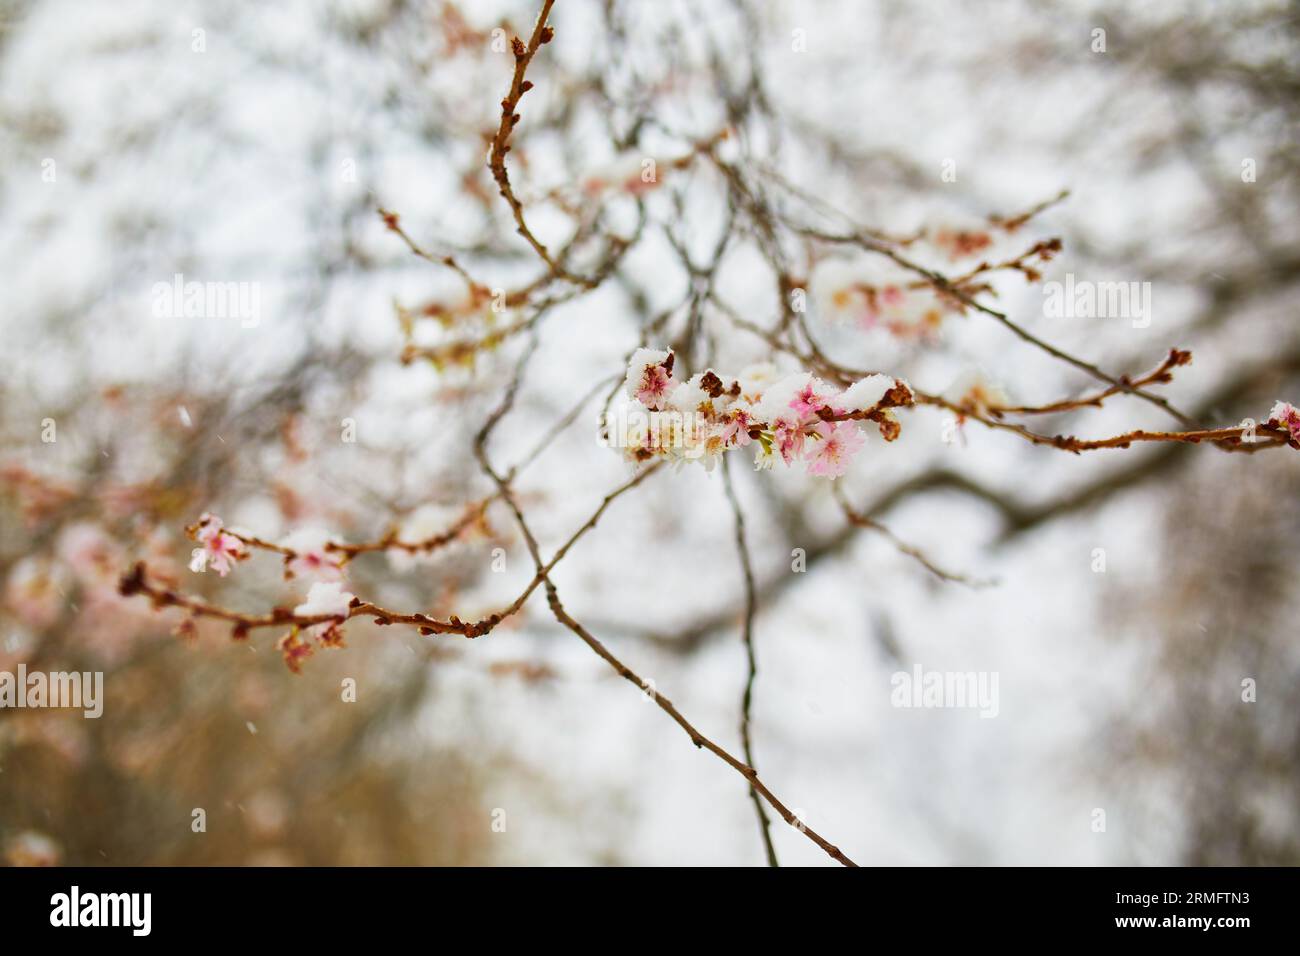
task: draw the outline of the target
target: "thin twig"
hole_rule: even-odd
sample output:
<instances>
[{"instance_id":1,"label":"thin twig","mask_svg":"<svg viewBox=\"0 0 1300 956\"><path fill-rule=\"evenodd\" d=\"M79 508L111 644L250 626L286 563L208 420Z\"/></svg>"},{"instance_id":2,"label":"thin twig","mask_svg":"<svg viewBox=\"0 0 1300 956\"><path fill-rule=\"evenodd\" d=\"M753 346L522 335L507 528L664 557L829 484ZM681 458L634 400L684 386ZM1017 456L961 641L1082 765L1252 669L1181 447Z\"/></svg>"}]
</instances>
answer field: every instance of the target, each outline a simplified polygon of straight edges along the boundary
<instances>
[{"instance_id":1,"label":"thin twig","mask_svg":"<svg viewBox=\"0 0 1300 956\"><path fill-rule=\"evenodd\" d=\"M854 509L849 503L841 486L837 483L833 489L833 493L843 512L852 525L875 531L890 541L898 551L912 558L937 577L951 583L958 583L974 588L988 587L995 582L970 577L945 570L934 563L918 548L903 541L888 528L874 519Z\"/></svg>"},{"instance_id":2,"label":"thin twig","mask_svg":"<svg viewBox=\"0 0 1300 956\"><path fill-rule=\"evenodd\" d=\"M752 750L751 714L754 685L757 673L757 665L753 634L757 605L755 581L747 545L743 512L734 488L728 457L723 456L723 484L735 519L735 538L745 586L745 610L742 632L747 662L747 674L741 705L740 730L745 760L751 767L758 768ZM750 794L758 819L760 832L769 866L778 867L779 863L770 833L770 821L756 790L750 785Z\"/></svg>"}]
</instances>

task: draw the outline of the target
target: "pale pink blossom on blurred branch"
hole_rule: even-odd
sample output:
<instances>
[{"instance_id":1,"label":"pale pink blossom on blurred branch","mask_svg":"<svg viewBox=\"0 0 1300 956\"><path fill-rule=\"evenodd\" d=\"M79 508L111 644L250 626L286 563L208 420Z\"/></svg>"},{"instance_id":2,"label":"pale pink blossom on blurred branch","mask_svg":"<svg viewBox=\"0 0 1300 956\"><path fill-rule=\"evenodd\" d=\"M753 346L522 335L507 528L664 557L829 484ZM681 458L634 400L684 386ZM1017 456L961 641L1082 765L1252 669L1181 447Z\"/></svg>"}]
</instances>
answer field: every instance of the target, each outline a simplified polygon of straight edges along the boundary
<instances>
[{"instance_id":1,"label":"pale pink blossom on blurred branch","mask_svg":"<svg viewBox=\"0 0 1300 956\"><path fill-rule=\"evenodd\" d=\"M343 561L341 556L327 548L330 538L327 532L318 528L303 528L295 531L281 540L281 546L294 553L291 557L286 557L285 575L288 579L298 577L320 581L340 581L343 576Z\"/></svg>"},{"instance_id":2,"label":"pale pink blossom on blurred branch","mask_svg":"<svg viewBox=\"0 0 1300 956\"><path fill-rule=\"evenodd\" d=\"M201 547L195 550L189 567L191 571L198 573L204 572L209 567L223 577L232 569L235 563L247 556L247 550L238 538L224 531L221 519L205 512L200 518L193 530L193 538L200 543Z\"/></svg>"},{"instance_id":3,"label":"pale pink blossom on blurred branch","mask_svg":"<svg viewBox=\"0 0 1300 956\"><path fill-rule=\"evenodd\" d=\"M758 442L755 467L768 469L778 457L786 466L803 459L810 475L838 478L867 440L857 422L876 421L886 442L897 438L899 427L890 410L913 403L911 388L901 380L877 373L863 377L838 394L834 387L805 371L781 376L773 366L752 367L734 377L708 369L669 389L675 357L671 351L640 349L633 353L625 381L625 392L635 400L630 408L619 409L615 428L607 422L606 431L617 432L614 443L629 460L639 462L660 458L677 465L693 461L709 469L724 452Z\"/></svg>"}]
</instances>

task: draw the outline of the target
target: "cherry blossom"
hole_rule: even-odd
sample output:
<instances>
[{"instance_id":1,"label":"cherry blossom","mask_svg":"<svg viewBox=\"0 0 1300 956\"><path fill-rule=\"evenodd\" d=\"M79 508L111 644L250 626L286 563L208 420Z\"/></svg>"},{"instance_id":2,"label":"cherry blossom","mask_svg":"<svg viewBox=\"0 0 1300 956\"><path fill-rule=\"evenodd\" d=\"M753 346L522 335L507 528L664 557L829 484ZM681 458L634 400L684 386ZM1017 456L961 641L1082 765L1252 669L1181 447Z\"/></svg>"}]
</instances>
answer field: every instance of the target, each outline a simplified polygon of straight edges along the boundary
<instances>
[{"instance_id":1,"label":"cherry blossom","mask_svg":"<svg viewBox=\"0 0 1300 956\"><path fill-rule=\"evenodd\" d=\"M626 383L628 394L650 410L660 410L676 384L672 378L673 355L669 352L641 348L634 353L630 362Z\"/></svg>"},{"instance_id":2,"label":"cherry blossom","mask_svg":"<svg viewBox=\"0 0 1300 956\"><path fill-rule=\"evenodd\" d=\"M281 542L282 546L294 552L293 556L286 559L285 566L286 577L302 577L310 580L329 581L340 581L343 576L343 561L340 555L328 549L329 535L321 528L303 528L292 533Z\"/></svg>"},{"instance_id":3,"label":"cherry blossom","mask_svg":"<svg viewBox=\"0 0 1300 956\"><path fill-rule=\"evenodd\" d=\"M807 383L791 401L791 407L802 416L806 416L814 414L821 409L827 407L826 400L816 391L821 382L814 378Z\"/></svg>"},{"instance_id":4,"label":"cherry blossom","mask_svg":"<svg viewBox=\"0 0 1300 956\"><path fill-rule=\"evenodd\" d=\"M789 464L802 455L805 437L804 426L797 422L784 422L779 422L774 432L777 450L785 463Z\"/></svg>"},{"instance_id":5,"label":"cherry blossom","mask_svg":"<svg viewBox=\"0 0 1300 956\"><path fill-rule=\"evenodd\" d=\"M205 512L200 518L193 532L194 539L200 543L201 547L195 550L189 567L192 572L203 572L209 567L223 577L232 569L235 563L247 556L247 551L242 541L237 537L223 530L223 524L220 518Z\"/></svg>"},{"instance_id":6,"label":"cherry blossom","mask_svg":"<svg viewBox=\"0 0 1300 956\"><path fill-rule=\"evenodd\" d=\"M801 411L802 397L810 393L814 393L819 383L813 376L807 373L795 373L778 379L769 385L754 405L755 417L774 426L781 424L796 425L812 415Z\"/></svg>"},{"instance_id":7,"label":"cherry blossom","mask_svg":"<svg viewBox=\"0 0 1300 956\"><path fill-rule=\"evenodd\" d=\"M1289 403L1279 400L1274 406L1269 415L1269 422L1287 428L1293 442L1300 443L1300 410Z\"/></svg>"},{"instance_id":8,"label":"cherry blossom","mask_svg":"<svg viewBox=\"0 0 1300 956\"><path fill-rule=\"evenodd\" d=\"M810 474L832 478L840 476L867 439L855 419L870 419L878 424L887 441L897 436L900 427L890 414L890 407L912 403L912 394L905 382L880 374L869 375L838 395L834 387L805 371L781 375L772 365L754 366L733 377L708 369L683 382L672 381L673 353L642 348L633 354L624 389L631 400L613 410L606 431L630 461L666 460L678 468L688 462L700 463L710 471L725 452L757 442L755 468L768 469L778 459L787 466L803 460Z\"/></svg>"},{"instance_id":9,"label":"cherry blossom","mask_svg":"<svg viewBox=\"0 0 1300 956\"><path fill-rule=\"evenodd\" d=\"M823 260L815 267L810 282L810 290L820 315L832 324L853 325L865 330L881 329L898 338L912 340L927 340L935 337L946 314L956 310L953 304L940 299L929 286L917 286L913 277L897 267L865 258L850 260L835 258Z\"/></svg>"},{"instance_id":10,"label":"cherry blossom","mask_svg":"<svg viewBox=\"0 0 1300 956\"><path fill-rule=\"evenodd\" d=\"M749 431L751 419L750 412L744 408L736 408L731 411L719 436L725 445L732 445L736 447L743 447L752 441Z\"/></svg>"},{"instance_id":11,"label":"cherry blossom","mask_svg":"<svg viewBox=\"0 0 1300 956\"><path fill-rule=\"evenodd\" d=\"M834 479L844 474L850 461L866 442L866 437L853 422L823 423L814 427L814 433L820 440L812 441L808 456L808 472L813 475Z\"/></svg>"}]
</instances>

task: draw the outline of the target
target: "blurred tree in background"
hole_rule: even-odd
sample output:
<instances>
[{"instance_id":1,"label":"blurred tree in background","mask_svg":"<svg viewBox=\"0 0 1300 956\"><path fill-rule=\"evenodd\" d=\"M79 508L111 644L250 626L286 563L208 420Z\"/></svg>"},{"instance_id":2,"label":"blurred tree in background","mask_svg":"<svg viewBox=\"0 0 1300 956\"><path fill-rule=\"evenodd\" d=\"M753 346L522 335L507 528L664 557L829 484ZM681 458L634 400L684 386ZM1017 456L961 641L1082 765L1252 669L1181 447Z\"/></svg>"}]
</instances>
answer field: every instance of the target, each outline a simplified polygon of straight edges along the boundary
<instances>
[{"instance_id":1,"label":"blurred tree in background","mask_svg":"<svg viewBox=\"0 0 1300 956\"><path fill-rule=\"evenodd\" d=\"M265 632L232 642L230 624L119 595L118 580L140 559L167 585L249 615L304 598L269 555L225 578L190 573L186 528L207 510L274 542L307 526L353 542L447 538L429 549L365 551L348 564L349 589L381 606L476 622L510 602L534 575L525 538L475 458L475 438L508 391L515 400L487 449L551 554L630 473L597 439L599 414L638 345L673 349L682 374L776 359L832 376L877 369L909 380L919 397L896 444L876 439L837 483L730 462L728 477L664 469L616 504L554 574L572 614L734 755L755 749L763 780L859 861L1297 864L1300 654L1289 637L1297 475L1290 448L1242 454L1171 441L1069 455L1001 428L1022 407L1035 434L1102 438L1141 429L1230 428L1300 394L1297 106L1300 10L1282 2L916 4L737 0L657 4L560 0L514 124L501 116L517 59L510 39L530 36L540 3L360 0L284 4L0 2L0 338L0 669L104 671L108 705L99 721L65 711L0 711L0 854L16 864L427 864L764 860L744 782L705 761L552 618L540 593L490 635L471 641L351 620L343 651L317 654L295 677ZM1006 701L995 729L915 720L888 708L889 671L925 666L1001 670ZM1079 278L1153 283L1153 322L1054 320L1044 312L1042 282ZM258 285L259 321L157 316L150 291L176 277ZM836 319L854 282L893 284L938 303L934 320L866 328ZM1132 386L1174 347L1196 356L1153 390L1187 419L1119 388L1103 402L1078 402L1105 387L1079 361ZM955 287L1079 362L1063 362L879 250L952 278L985 261ZM782 862L830 862L818 848L773 820ZM1110 807L1108 843L1087 830L1092 807ZM1088 566L1095 547L1110 556L1108 578Z\"/></svg>"}]
</instances>

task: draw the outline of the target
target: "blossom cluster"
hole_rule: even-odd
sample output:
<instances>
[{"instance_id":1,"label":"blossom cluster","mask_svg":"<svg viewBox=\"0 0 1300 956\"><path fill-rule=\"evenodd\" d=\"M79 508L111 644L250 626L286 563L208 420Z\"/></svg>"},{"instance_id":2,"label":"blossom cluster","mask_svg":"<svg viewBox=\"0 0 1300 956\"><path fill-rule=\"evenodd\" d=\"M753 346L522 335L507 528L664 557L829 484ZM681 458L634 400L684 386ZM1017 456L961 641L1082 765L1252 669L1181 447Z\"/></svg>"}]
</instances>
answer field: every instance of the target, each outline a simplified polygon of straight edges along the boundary
<instances>
[{"instance_id":1,"label":"blossom cluster","mask_svg":"<svg viewBox=\"0 0 1300 956\"><path fill-rule=\"evenodd\" d=\"M810 282L810 290L821 316L830 323L855 326L864 330L881 329L900 339L927 341L935 339L947 314L960 312L960 303L952 299L944 300L929 283L920 282L897 268L865 258L855 261L835 258L824 260L814 270Z\"/></svg>"},{"instance_id":2,"label":"blossom cluster","mask_svg":"<svg viewBox=\"0 0 1300 956\"><path fill-rule=\"evenodd\" d=\"M349 617L354 595L343 588L343 558L329 547L328 535L323 530L307 528L294 531L278 545L270 546L284 555L286 579L303 578L311 583L306 599L293 608L293 617L299 619L278 645L290 669L297 672L301 663L313 650L312 639L324 647L341 647L343 637L340 627ZM199 573L211 568L224 577L238 562L248 557L249 551L243 534L227 529L219 517L205 512L188 532L200 546L194 550L189 570ZM266 543L249 538L258 546L269 547ZM248 633L237 625L236 636Z\"/></svg>"},{"instance_id":3,"label":"blossom cluster","mask_svg":"<svg viewBox=\"0 0 1300 956\"><path fill-rule=\"evenodd\" d=\"M680 382L674 375L675 356L669 351L641 348L632 356L624 385L629 402L615 411L607 425L612 442L632 461L667 460L677 463L696 461L711 470L724 452L754 445L756 468L769 468L778 460L787 465L802 460L809 474L833 479L845 473L850 461L868 440L857 422L874 421L887 441L896 438L900 428L889 409L912 404L912 392L904 381L882 374L869 375L841 392L807 372L780 375L773 364L753 365L733 377L708 369Z\"/></svg>"},{"instance_id":4,"label":"blossom cluster","mask_svg":"<svg viewBox=\"0 0 1300 956\"><path fill-rule=\"evenodd\" d=\"M1042 280L1041 266L1051 261L1061 250L1060 239L1043 240L1014 255L1008 246L1010 238L1027 216L923 229L911 237L892 240L919 264L912 268L877 255L837 256L817 261L808 284L820 316L829 323L855 326L864 330L881 329L902 340L931 342L937 338L947 316L964 314L968 296L992 290L987 278L994 272L1014 271L1030 282ZM950 291L942 290L917 268L941 268L958 262L967 266L965 273L950 278ZM1006 258L996 253L1004 249Z\"/></svg>"}]
</instances>

